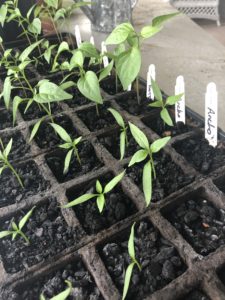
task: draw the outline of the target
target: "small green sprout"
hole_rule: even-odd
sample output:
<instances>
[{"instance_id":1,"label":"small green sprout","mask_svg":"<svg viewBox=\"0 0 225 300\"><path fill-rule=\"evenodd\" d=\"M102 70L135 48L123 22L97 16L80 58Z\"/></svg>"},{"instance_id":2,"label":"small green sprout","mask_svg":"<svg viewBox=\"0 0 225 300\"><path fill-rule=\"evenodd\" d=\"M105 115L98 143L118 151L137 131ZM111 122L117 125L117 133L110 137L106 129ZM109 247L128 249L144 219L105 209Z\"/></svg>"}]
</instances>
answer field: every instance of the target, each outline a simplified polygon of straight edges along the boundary
<instances>
[{"instance_id":1,"label":"small green sprout","mask_svg":"<svg viewBox=\"0 0 225 300\"><path fill-rule=\"evenodd\" d=\"M135 254L134 237L134 228L136 223L135 222L132 226L130 235L128 243L128 251L131 261L131 262L127 268L126 270L124 284L122 300L124 300L126 297L129 287L132 274L134 266L136 265L138 267L139 271L141 271L141 267L137 260L136 261Z\"/></svg>"},{"instance_id":2,"label":"small green sprout","mask_svg":"<svg viewBox=\"0 0 225 300\"><path fill-rule=\"evenodd\" d=\"M14 240L15 239L17 235L19 235L25 240L27 245L31 244L30 243L29 240L22 231L22 229L25 225L31 216L35 207L35 206L20 220L18 225L14 222L11 223L12 229L13 230L5 231L1 231L0 234L0 239L10 235L12 235L12 240Z\"/></svg>"},{"instance_id":3,"label":"small green sprout","mask_svg":"<svg viewBox=\"0 0 225 300\"><path fill-rule=\"evenodd\" d=\"M160 115L163 121L169 126L173 126L173 122L170 116L168 111L167 106L171 106L178 102L181 98L184 95L182 94L184 93L173 96L171 96L167 97L166 101L163 100L162 94L159 87L153 79L151 79L151 83L154 95L156 99L156 101L152 103L149 104L149 106L153 107L157 107L161 108L161 110Z\"/></svg>"},{"instance_id":4,"label":"small green sprout","mask_svg":"<svg viewBox=\"0 0 225 300\"><path fill-rule=\"evenodd\" d=\"M96 193L94 194L85 194L81 196L67 204L62 207L64 208L69 208L76 205L83 203L91 199L96 198L97 202L97 205L100 213L102 212L105 205L105 194L109 193L122 179L125 173L125 171L124 171L115 177L109 182L106 185L104 189L103 188L99 180L96 181Z\"/></svg>"},{"instance_id":5,"label":"small green sprout","mask_svg":"<svg viewBox=\"0 0 225 300\"><path fill-rule=\"evenodd\" d=\"M66 300L69 295L70 295L72 290L72 286L71 282L66 280L65 283L66 283L68 287L62 292L55 296L48 300ZM46 300L46 299L43 294L41 294L40 299L41 300Z\"/></svg>"},{"instance_id":6,"label":"small green sprout","mask_svg":"<svg viewBox=\"0 0 225 300\"><path fill-rule=\"evenodd\" d=\"M63 172L65 175L68 171L71 160L73 154L76 156L77 160L81 166L81 162L78 151L77 146L80 142L82 138L83 137L79 137L73 140L72 139L69 135L64 128L59 125L53 123L49 124L53 127L56 132L65 143L59 146L61 148L68 150L68 152L65 158L64 166L64 170Z\"/></svg>"},{"instance_id":7,"label":"small green sprout","mask_svg":"<svg viewBox=\"0 0 225 300\"><path fill-rule=\"evenodd\" d=\"M0 176L4 170L8 168L10 169L17 179L21 187L24 188L24 186L21 179L19 175L16 171L12 165L9 161L8 157L10 153L12 146L13 140L12 137L6 147L4 147L1 137L0 139L0 143L2 150L0 150Z\"/></svg>"},{"instance_id":8,"label":"small green sprout","mask_svg":"<svg viewBox=\"0 0 225 300\"><path fill-rule=\"evenodd\" d=\"M125 150L128 145L127 128L123 119L121 115L115 109L111 108L109 108L108 111L110 111L114 117L116 121L120 127L121 132L120 137L120 160L122 160L123 159L125 154Z\"/></svg>"},{"instance_id":9,"label":"small green sprout","mask_svg":"<svg viewBox=\"0 0 225 300\"><path fill-rule=\"evenodd\" d=\"M170 136L168 137L162 138L155 141L150 145L148 140L145 134L137 127L134 124L130 123L129 124L132 135L137 143L142 149L137 151L132 157L128 167L130 167L136 163L138 163L144 161L148 156L148 160L145 164L143 170L143 176L142 180L143 184L143 190L147 206L149 205L151 200L152 194L152 173L153 171L154 180L156 177L156 173L154 165L153 156L153 154L159 152L168 142L171 138Z\"/></svg>"}]
</instances>

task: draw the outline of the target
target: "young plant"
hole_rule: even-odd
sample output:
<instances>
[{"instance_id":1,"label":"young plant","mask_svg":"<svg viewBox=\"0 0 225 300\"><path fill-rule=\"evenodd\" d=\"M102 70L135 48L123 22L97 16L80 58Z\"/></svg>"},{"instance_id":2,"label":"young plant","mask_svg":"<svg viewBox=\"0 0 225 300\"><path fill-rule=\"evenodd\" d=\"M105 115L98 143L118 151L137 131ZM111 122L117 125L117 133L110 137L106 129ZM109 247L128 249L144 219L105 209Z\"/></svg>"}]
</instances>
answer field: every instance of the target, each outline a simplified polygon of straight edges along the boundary
<instances>
[{"instance_id":1,"label":"young plant","mask_svg":"<svg viewBox=\"0 0 225 300\"><path fill-rule=\"evenodd\" d=\"M59 147L67 150L68 152L65 158L64 166L64 170L63 173L65 174L68 172L70 163L72 158L72 155L75 155L79 164L81 165L81 161L79 156L78 149L77 147L80 142L82 138L83 137L79 137L73 140L72 139L69 135L64 128L59 125L53 123L49 124L54 128L55 131L65 143L59 146Z\"/></svg>"},{"instance_id":2,"label":"young plant","mask_svg":"<svg viewBox=\"0 0 225 300\"><path fill-rule=\"evenodd\" d=\"M134 237L134 232L135 222L132 226L130 235L128 243L128 251L131 261L131 262L127 268L126 270L124 284L122 300L124 300L126 297L129 287L132 274L134 266L136 265L138 267L139 271L141 271L141 267L137 260L136 261L135 254Z\"/></svg>"},{"instance_id":3,"label":"young plant","mask_svg":"<svg viewBox=\"0 0 225 300\"><path fill-rule=\"evenodd\" d=\"M120 137L120 160L122 160L123 159L125 154L125 150L128 145L127 128L122 117L119 112L118 112L114 109L113 108L109 108L108 111L110 111L114 117L116 121L120 127L120 132L121 130Z\"/></svg>"},{"instance_id":4,"label":"young plant","mask_svg":"<svg viewBox=\"0 0 225 300\"><path fill-rule=\"evenodd\" d=\"M140 71L141 65L141 45L143 41L153 36L162 30L164 23L169 20L175 16L180 13L173 13L166 15L158 16L152 20L152 24L144 27L142 29L140 32L136 32L133 26L129 23L123 23L117 26L108 37L106 40L106 44L110 45L113 44L113 45L126 44L127 49L120 54L115 60L116 71L121 82L124 90L127 90L129 85L136 79L136 86L138 103L140 103L139 88L139 83L138 76Z\"/></svg>"},{"instance_id":5,"label":"young plant","mask_svg":"<svg viewBox=\"0 0 225 300\"><path fill-rule=\"evenodd\" d=\"M172 137L167 137L159 139L155 141L150 145L148 140L145 134L138 127L131 123L129 123L131 133L137 143L141 148L141 150L139 150L133 155L129 164L128 167L130 167L135 164L143 161L147 159L147 161L144 166L143 171L143 175L142 179L144 196L145 196L146 205L148 206L150 203L152 195L152 172L154 180L156 177L156 173L154 164L153 155L154 154L160 151L168 142L171 138Z\"/></svg>"},{"instance_id":6,"label":"young plant","mask_svg":"<svg viewBox=\"0 0 225 300\"><path fill-rule=\"evenodd\" d=\"M17 179L17 180L22 188L24 188L22 181L19 175L12 165L9 161L8 157L10 153L12 146L13 141L12 137L6 147L5 148L1 139L0 137L0 143L2 150L0 150L0 176L5 169L10 169L11 171Z\"/></svg>"},{"instance_id":7,"label":"young plant","mask_svg":"<svg viewBox=\"0 0 225 300\"><path fill-rule=\"evenodd\" d=\"M28 221L32 214L34 209L35 209L35 205L19 222L18 225L14 222L11 223L11 225L12 229L7 231L1 231L0 234L0 238L3 238L7 236L12 235L12 240L13 240L19 235L24 239L27 245L31 244L30 243L28 238L22 231L23 228Z\"/></svg>"},{"instance_id":8,"label":"young plant","mask_svg":"<svg viewBox=\"0 0 225 300\"><path fill-rule=\"evenodd\" d=\"M164 102L161 91L156 82L152 79L151 78L151 83L153 91L156 101L152 103L148 104L150 105L148 106L161 108L160 115L164 123L165 123L169 126L173 126L173 122L169 114L167 107L170 106L174 105L180 100L184 93L176 95L167 97L167 98Z\"/></svg>"},{"instance_id":9,"label":"young plant","mask_svg":"<svg viewBox=\"0 0 225 300\"><path fill-rule=\"evenodd\" d=\"M67 288L62 292L55 296L48 300L66 300L69 296L71 293L72 289L72 285L70 281L66 280L65 281L66 285L67 283ZM42 294L41 293L40 300L46 300L45 296Z\"/></svg>"},{"instance_id":10,"label":"young plant","mask_svg":"<svg viewBox=\"0 0 225 300\"><path fill-rule=\"evenodd\" d=\"M104 190L99 180L96 181L96 193L94 194L85 194L72 201L62 207L65 208L69 208L74 206L85 202L94 198L96 198L98 209L101 214L105 205L105 195L111 191L112 191L115 186L121 181L125 173L125 171L124 171L118 175L105 185Z\"/></svg>"}]
</instances>

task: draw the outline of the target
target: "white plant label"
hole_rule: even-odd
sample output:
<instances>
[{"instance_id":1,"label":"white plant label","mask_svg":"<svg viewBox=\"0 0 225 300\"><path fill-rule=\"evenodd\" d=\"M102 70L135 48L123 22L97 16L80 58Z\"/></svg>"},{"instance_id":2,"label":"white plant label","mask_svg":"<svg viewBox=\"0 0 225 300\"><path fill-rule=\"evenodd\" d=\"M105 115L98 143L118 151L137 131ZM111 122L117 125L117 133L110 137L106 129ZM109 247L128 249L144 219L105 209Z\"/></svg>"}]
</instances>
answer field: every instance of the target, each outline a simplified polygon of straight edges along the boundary
<instances>
[{"instance_id":1,"label":"white plant label","mask_svg":"<svg viewBox=\"0 0 225 300\"><path fill-rule=\"evenodd\" d=\"M107 49L104 41L103 43L102 41L101 46L101 51L104 56L103 57L103 64L104 68L108 66L109 65L109 61L107 56L106 56L103 54L107 52Z\"/></svg>"},{"instance_id":2,"label":"white plant label","mask_svg":"<svg viewBox=\"0 0 225 300\"><path fill-rule=\"evenodd\" d=\"M90 38L90 43L93 45L95 45L94 37L92 35Z\"/></svg>"},{"instance_id":3,"label":"white plant label","mask_svg":"<svg viewBox=\"0 0 225 300\"><path fill-rule=\"evenodd\" d=\"M175 105L175 119L176 123L179 122L183 122L185 125L186 120L185 115L186 115L185 110L185 90L184 77L182 76L178 76L176 80L175 93L175 95L182 94L182 93L184 94L181 98Z\"/></svg>"},{"instance_id":4,"label":"white plant label","mask_svg":"<svg viewBox=\"0 0 225 300\"><path fill-rule=\"evenodd\" d=\"M81 37L79 25L75 25L75 36L78 49L79 48L82 42Z\"/></svg>"},{"instance_id":5,"label":"white plant label","mask_svg":"<svg viewBox=\"0 0 225 300\"><path fill-rule=\"evenodd\" d=\"M127 89L127 91L131 91L132 87L132 84L130 84Z\"/></svg>"},{"instance_id":6,"label":"white plant label","mask_svg":"<svg viewBox=\"0 0 225 300\"><path fill-rule=\"evenodd\" d=\"M212 82L207 85L207 89L205 97L205 137L208 141L211 146L216 147L217 145L218 125L218 97L217 88L215 83Z\"/></svg>"},{"instance_id":7,"label":"white plant label","mask_svg":"<svg viewBox=\"0 0 225 300\"><path fill-rule=\"evenodd\" d=\"M147 80L146 93L146 97L150 99L154 100L154 95L153 90L151 84L151 80L152 78L155 82L156 76L155 66L154 64L150 64L148 69L147 76Z\"/></svg>"}]
</instances>

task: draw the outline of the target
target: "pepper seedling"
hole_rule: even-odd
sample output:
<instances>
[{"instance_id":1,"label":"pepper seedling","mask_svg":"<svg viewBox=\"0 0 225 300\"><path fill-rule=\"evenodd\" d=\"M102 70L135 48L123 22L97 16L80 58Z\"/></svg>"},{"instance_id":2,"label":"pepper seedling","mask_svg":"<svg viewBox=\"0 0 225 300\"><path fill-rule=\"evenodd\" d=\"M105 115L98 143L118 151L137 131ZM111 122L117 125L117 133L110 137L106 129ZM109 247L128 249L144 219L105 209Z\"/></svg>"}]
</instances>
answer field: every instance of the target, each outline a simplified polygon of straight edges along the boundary
<instances>
[{"instance_id":1,"label":"pepper seedling","mask_svg":"<svg viewBox=\"0 0 225 300\"><path fill-rule=\"evenodd\" d=\"M153 91L156 101L152 103L148 104L150 105L148 106L161 108L160 115L163 121L169 126L173 126L173 122L168 111L167 107L170 106L175 105L181 98L184 94L183 93L176 95L167 97L167 98L164 102L161 91L159 87L156 82L152 79L151 78L151 83Z\"/></svg>"},{"instance_id":2,"label":"pepper seedling","mask_svg":"<svg viewBox=\"0 0 225 300\"><path fill-rule=\"evenodd\" d=\"M13 141L12 137L6 147L4 147L1 137L0 139L0 143L2 150L0 150L0 165L1 163L0 170L0 176L4 170L8 168L10 169L17 179L21 187L24 188L22 181L19 175L12 165L9 161L8 157L9 157L10 152L12 148Z\"/></svg>"},{"instance_id":3,"label":"pepper seedling","mask_svg":"<svg viewBox=\"0 0 225 300\"><path fill-rule=\"evenodd\" d=\"M61 145L59 145L60 148L68 150L68 152L65 158L64 165L64 169L63 173L65 174L68 172L70 163L72 158L73 153L77 159L78 162L81 166L81 161L79 156L78 149L77 147L80 142L82 138L81 136L73 140L72 139L65 129L59 125L54 123L49 124L54 128L55 131L65 143Z\"/></svg>"},{"instance_id":4,"label":"pepper seedling","mask_svg":"<svg viewBox=\"0 0 225 300\"><path fill-rule=\"evenodd\" d=\"M154 180L156 177L156 173L154 164L153 155L154 154L160 151L168 142L171 138L170 136L168 137L162 138L155 141L150 145L148 140L145 134L138 127L131 123L129 123L131 133L137 143L142 149L137 151L132 157L129 163L128 167L130 167L136 163L138 163L144 161L147 157L148 159L144 166L143 171L143 175L142 179L144 196L145 196L146 205L148 206L150 203L152 195L152 172L153 174Z\"/></svg>"},{"instance_id":5,"label":"pepper seedling","mask_svg":"<svg viewBox=\"0 0 225 300\"><path fill-rule=\"evenodd\" d=\"M113 190L113 189L122 179L124 177L125 171L124 171L118 175L105 185L104 190L99 180L96 181L96 193L94 194L85 194L72 201L62 207L65 208L69 208L74 206L85 202L91 199L96 198L98 209L101 214L105 205L105 195L111 191Z\"/></svg>"},{"instance_id":6,"label":"pepper seedling","mask_svg":"<svg viewBox=\"0 0 225 300\"><path fill-rule=\"evenodd\" d=\"M109 107L108 112L109 110L114 117L116 121L120 127L120 132L121 130L120 137L120 160L122 160L123 159L125 154L125 150L128 145L127 128L123 119L119 112L118 112L114 109Z\"/></svg>"},{"instance_id":7,"label":"pepper seedling","mask_svg":"<svg viewBox=\"0 0 225 300\"><path fill-rule=\"evenodd\" d=\"M49 299L50 300L66 300L69 296L71 293L72 289L72 285L70 281L66 280L65 279L65 283L66 283L68 287L62 292L55 296ZM46 300L45 296L42 294L41 293L40 300Z\"/></svg>"},{"instance_id":8,"label":"pepper seedling","mask_svg":"<svg viewBox=\"0 0 225 300\"><path fill-rule=\"evenodd\" d=\"M1 231L0 234L0 239L10 235L12 235L12 240L13 240L19 235L25 240L27 245L31 244L30 243L29 239L26 236L22 231L23 228L28 221L32 214L34 209L35 209L35 205L19 222L18 225L13 221L11 224L12 230L5 231Z\"/></svg>"},{"instance_id":9,"label":"pepper seedling","mask_svg":"<svg viewBox=\"0 0 225 300\"><path fill-rule=\"evenodd\" d=\"M140 272L141 270L141 266L137 260L135 256L134 236L134 228L136 223L135 222L132 226L130 235L128 243L128 251L131 261L131 262L127 268L126 270L124 284L122 300L124 300L126 297L129 287L132 274L134 266L136 265L138 268Z\"/></svg>"}]
</instances>

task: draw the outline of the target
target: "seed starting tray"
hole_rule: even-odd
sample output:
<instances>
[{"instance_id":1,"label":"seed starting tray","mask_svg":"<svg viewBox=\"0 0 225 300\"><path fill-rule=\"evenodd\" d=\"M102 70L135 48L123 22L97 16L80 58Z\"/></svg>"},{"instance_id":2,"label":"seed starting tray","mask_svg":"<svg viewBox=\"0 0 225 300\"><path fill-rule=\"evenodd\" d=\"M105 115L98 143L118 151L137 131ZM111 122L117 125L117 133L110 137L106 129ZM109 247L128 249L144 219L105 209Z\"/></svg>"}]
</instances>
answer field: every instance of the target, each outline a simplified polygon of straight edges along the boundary
<instances>
[{"instance_id":1,"label":"seed starting tray","mask_svg":"<svg viewBox=\"0 0 225 300\"><path fill-rule=\"evenodd\" d=\"M104 178L108 173L116 175L128 165L130 158L126 158L121 161L115 158L99 141L99 137L110 134L120 129L113 122L107 127L91 132L79 116L82 112L85 116L89 109L95 109L95 105L91 103L70 109L68 101L58 102L58 109L53 113L56 117L62 115L68 117L77 133L92 145L100 164L99 168L60 183L56 178L47 164L46 157L56 151L57 147L39 148L35 139L29 144L30 129L38 120L25 121L21 113L18 113L17 124L13 127L10 120L1 126L0 136L9 140L11 136L22 136L26 144L25 153L17 153L11 162L17 167L29 165L32 161L32 168L36 166L32 176L40 175L43 183L39 189L26 193L14 200L12 195L9 202L2 200L4 192L1 192L0 199L1 206L0 213L0 224L14 216L21 216L33 206L37 206L53 198L56 200L67 226L80 233L78 243L73 244L69 247L34 265L26 267L15 273L6 272L4 257L0 260L0 292L2 300L11 299L12 292L18 292L18 299L23 300L19 291L24 290L50 273L58 270L70 262L82 260L86 268L91 275L101 293L103 299L121 299L121 293L114 283L102 259L99 249L109 241L113 242L122 235L126 236L125 241L127 241L132 223L147 219L161 235L175 247L186 267L186 271L161 289L146 295L145 299L164 299L168 300L181 299L191 291L200 290L211 299L225 299L225 287L219 278L218 273L225 263L225 248L223 244L215 250L206 255L202 255L196 252L193 247L172 224L173 220L169 221L170 215L181 203L185 203L191 197L203 197L218 210L225 210L225 195L222 191L225 174L225 163L206 175L200 173L181 155L175 150L174 145L188 138L203 136L203 129L193 126L192 130L174 137L162 152L172 160L177 167L181 170L183 175L192 178L191 182L150 205L147 209L142 191L127 174L119 185L124 195L135 208L134 213L107 228L100 230L95 234L88 234L76 214L74 209L61 209L60 206L68 203L68 191L85 187L89 182L99 178ZM110 95L102 91L106 103L120 112L126 121L130 121L144 131L151 142L160 137L152 130L144 124L143 120L154 118L156 110L146 111L137 116L130 114L119 105L118 98L128 96L131 92L125 92L115 95ZM8 112L1 105L0 112L0 118L8 116ZM200 121L197 117L188 111L189 119ZM36 71L32 70L38 80L42 78ZM10 180L13 175L6 173L6 180ZM54 80L55 75L49 77Z\"/></svg>"}]
</instances>

